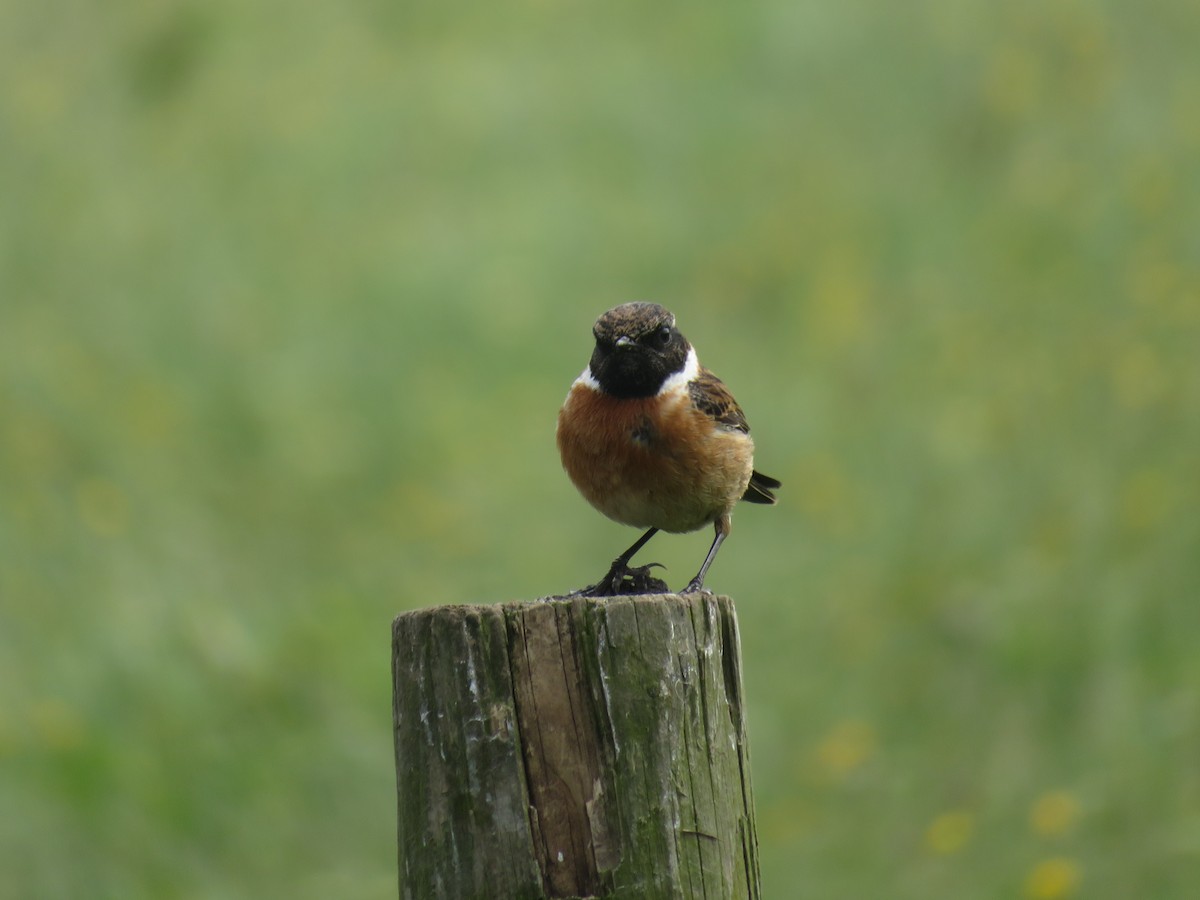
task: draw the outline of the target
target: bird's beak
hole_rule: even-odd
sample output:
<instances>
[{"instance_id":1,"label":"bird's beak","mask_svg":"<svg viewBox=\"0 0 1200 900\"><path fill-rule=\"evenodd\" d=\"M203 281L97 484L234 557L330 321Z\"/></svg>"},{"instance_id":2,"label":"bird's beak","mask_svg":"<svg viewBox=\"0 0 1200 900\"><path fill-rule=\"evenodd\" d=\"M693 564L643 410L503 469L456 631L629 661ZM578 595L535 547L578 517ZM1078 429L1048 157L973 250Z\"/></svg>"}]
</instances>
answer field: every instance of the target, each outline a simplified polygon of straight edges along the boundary
<instances>
[{"instance_id":1,"label":"bird's beak","mask_svg":"<svg viewBox=\"0 0 1200 900\"><path fill-rule=\"evenodd\" d=\"M630 338L626 336L619 336L616 341L616 346L619 348L630 346L634 344L634 341Z\"/></svg>"}]
</instances>

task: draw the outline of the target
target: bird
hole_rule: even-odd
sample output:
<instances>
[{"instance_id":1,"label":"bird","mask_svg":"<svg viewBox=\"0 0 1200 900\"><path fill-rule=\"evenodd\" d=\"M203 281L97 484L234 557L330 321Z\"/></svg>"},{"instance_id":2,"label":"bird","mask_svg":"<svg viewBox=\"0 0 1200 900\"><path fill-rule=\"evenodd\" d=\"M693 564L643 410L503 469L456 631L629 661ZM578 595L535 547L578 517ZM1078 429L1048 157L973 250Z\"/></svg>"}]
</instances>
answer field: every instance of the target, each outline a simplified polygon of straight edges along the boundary
<instances>
[{"instance_id":1,"label":"bird","mask_svg":"<svg viewBox=\"0 0 1200 900\"><path fill-rule=\"evenodd\" d=\"M592 506L615 522L648 530L612 563L607 573L596 583L576 591L574 595L603 597L621 594L667 592L666 584L649 573L658 563L630 568L632 558L657 532L688 533L713 524L715 536L702 565L683 593L700 592L717 552L730 533L732 511L738 500L773 505L782 482L756 471L753 460L754 445L744 413L724 383L700 363L696 351L677 327L674 314L659 304L639 301L622 304L600 315L593 328L595 344L587 367L572 385L557 418L556 441L563 467L572 483Z\"/></svg>"}]
</instances>

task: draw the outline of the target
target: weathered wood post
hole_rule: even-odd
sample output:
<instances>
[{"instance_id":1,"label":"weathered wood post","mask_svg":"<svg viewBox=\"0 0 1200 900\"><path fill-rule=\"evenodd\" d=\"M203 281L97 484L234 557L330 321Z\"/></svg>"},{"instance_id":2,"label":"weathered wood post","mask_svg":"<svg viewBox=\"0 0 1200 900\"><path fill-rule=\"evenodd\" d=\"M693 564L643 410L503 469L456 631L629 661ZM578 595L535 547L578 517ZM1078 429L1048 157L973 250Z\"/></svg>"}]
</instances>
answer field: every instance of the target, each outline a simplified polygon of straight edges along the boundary
<instances>
[{"instance_id":1,"label":"weathered wood post","mask_svg":"<svg viewBox=\"0 0 1200 900\"><path fill-rule=\"evenodd\" d=\"M476 898L760 898L759 872L741 684L739 637L731 599L697 594L563 599L499 605L435 607L399 615L393 626L394 722L398 794L400 896L409 900Z\"/></svg>"}]
</instances>

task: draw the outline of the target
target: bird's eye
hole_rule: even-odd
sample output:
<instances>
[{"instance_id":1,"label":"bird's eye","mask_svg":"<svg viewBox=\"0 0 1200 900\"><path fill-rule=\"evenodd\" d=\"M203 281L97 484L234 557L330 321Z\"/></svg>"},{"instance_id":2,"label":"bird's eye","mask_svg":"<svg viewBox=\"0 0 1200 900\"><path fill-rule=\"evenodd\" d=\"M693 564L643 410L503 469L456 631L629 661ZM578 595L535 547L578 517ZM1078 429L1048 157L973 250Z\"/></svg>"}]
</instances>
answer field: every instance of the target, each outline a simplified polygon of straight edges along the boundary
<instances>
[{"instance_id":1,"label":"bird's eye","mask_svg":"<svg viewBox=\"0 0 1200 900\"><path fill-rule=\"evenodd\" d=\"M672 330L670 326L664 324L652 334L652 341L658 348L664 348L668 346L672 337Z\"/></svg>"}]
</instances>

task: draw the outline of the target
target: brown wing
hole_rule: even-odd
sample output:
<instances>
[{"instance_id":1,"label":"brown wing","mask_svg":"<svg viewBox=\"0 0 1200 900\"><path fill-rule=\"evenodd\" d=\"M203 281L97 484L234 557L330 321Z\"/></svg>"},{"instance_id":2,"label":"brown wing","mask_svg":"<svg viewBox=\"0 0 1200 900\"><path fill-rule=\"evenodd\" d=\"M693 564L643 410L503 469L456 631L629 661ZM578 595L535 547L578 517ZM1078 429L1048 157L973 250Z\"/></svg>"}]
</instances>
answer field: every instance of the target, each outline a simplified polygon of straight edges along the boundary
<instances>
[{"instance_id":1,"label":"brown wing","mask_svg":"<svg viewBox=\"0 0 1200 900\"><path fill-rule=\"evenodd\" d=\"M746 433L750 430L743 412L723 382L709 370L701 368L699 374L689 384L690 397L695 406L719 423L733 429Z\"/></svg>"},{"instance_id":2,"label":"brown wing","mask_svg":"<svg viewBox=\"0 0 1200 900\"><path fill-rule=\"evenodd\" d=\"M748 434L750 430L743 412L723 382L709 370L701 368L700 373L689 385L691 398L696 407L723 425ZM782 485L779 481L754 470L742 499L752 503L773 504L777 501L773 491Z\"/></svg>"}]
</instances>

